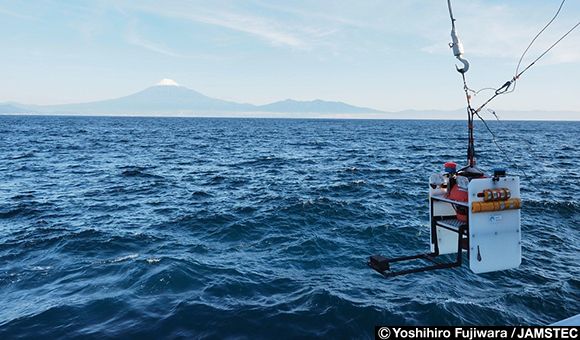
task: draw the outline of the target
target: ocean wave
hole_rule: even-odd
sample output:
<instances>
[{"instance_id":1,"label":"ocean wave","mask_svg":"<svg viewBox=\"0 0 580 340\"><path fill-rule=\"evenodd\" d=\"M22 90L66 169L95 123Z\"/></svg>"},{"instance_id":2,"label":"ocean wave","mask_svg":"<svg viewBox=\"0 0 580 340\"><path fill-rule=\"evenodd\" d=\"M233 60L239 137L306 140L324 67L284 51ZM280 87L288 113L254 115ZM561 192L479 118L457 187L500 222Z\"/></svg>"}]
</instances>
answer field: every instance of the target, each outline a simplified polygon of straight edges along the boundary
<instances>
[{"instance_id":1,"label":"ocean wave","mask_svg":"<svg viewBox=\"0 0 580 340\"><path fill-rule=\"evenodd\" d=\"M534 210L538 208L544 209L548 209L553 210L557 212L580 212L580 201L564 201L542 200L527 199L523 201L523 209L528 210L526 209Z\"/></svg>"},{"instance_id":2,"label":"ocean wave","mask_svg":"<svg viewBox=\"0 0 580 340\"><path fill-rule=\"evenodd\" d=\"M160 179L164 179L164 177L162 176L149 173L143 170L137 169L130 169L122 171L121 175L125 177L136 177L145 178Z\"/></svg>"},{"instance_id":3,"label":"ocean wave","mask_svg":"<svg viewBox=\"0 0 580 340\"><path fill-rule=\"evenodd\" d=\"M213 197L213 195L212 194L205 191L194 191L191 195L194 197Z\"/></svg>"},{"instance_id":4,"label":"ocean wave","mask_svg":"<svg viewBox=\"0 0 580 340\"><path fill-rule=\"evenodd\" d=\"M254 159L244 161L232 164L231 166L247 167L251 167L270 166L275 164L279 166L288 162L286 159L274 156L261 156Z\"/></svg>"},{"instance_id":5,"label":"ocean wave","mask_svg":"<svg viewBox=\"0 0 580 340\"><path fill-rule=\"evenodd\" d=\"M410 275L387 280L366 267L367 255L400 256L429 251L428 178L432 172L442 171L442 160L464 159L465 125L461 122L383 121L340 121L47 117L14 117L20 130L4 129L3 139L8 146L0 151L4 179L0 193L0 262L0 286L4 308L0 312L0 338L182 337L299 338L327 337L370 338L376 324L548 324L578 312L579 270L578 263L578 214L577 153L571 152L578 125L546 122L503 122L513 138L505 141L505 147L517 154L521 138L535 134L534 157L520 157L519 166L532 176L522 179L522 263L519 269L476 275L465 264L459 268ZM488 137L478 144L479 165L486 170L503 163ZM32 152L31 158L10 159Z\"/></svg>"},{"instance_id":6,"label":"ocean wave","mask_svg":"<svg viewBox=\"0 0 580 340\"><path fill-rule=\"evenodd\" d=\"M127 254L129 255L125 255L117 257L111 260L106 261L106 263L116 263L134 260L138 258L139 256L139 254Z\"/></svg>"},{"instance_id":7,"label":"ocean wave","mask_svg":"<svg viewBox=\"0 0 580 340\"><path fill-rule=\"evenodd\" d=\"M35 157L37 155L33 152L28 152L18 155L16 155L11 157L12 160L18 160L22 159L31 158Z\"/></svg>"}]
</instances>

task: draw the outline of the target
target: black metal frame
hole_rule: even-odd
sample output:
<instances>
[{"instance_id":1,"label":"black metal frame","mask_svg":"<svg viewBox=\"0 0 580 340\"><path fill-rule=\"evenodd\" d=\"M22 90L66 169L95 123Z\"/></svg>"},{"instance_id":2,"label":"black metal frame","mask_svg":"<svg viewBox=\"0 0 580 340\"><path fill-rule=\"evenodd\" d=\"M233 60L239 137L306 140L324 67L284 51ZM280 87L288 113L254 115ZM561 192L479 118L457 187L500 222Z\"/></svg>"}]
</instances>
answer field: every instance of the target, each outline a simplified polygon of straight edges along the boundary
<instances>
[{"instance_id":1,"label":"black metal frame","mask_svg":"<svg viewBox=\"0 0 580 340\"><path fill-rule=\"evenodd\" d=\"M379 255L371 256L366 264L370 267L385 277L390 277L441 269L446 269L456 267L460 267L462 263L463 249L469 251L468 239L469 221L465 224L461 225L456 229L437 223L443 220L441 216L433 216L433 202L436 200L443 201L452 204L456 204L456 202L447 199L439 199L431 197L430 202L431 228L431 242L434 246L434 252L426 253L415 255L392 258L388 259ZM437 227L441 227L458 234L457 251L456 261L452 262L442 263L435 259L440 255L437 234ZM426 266L398 271L390 271L390 266L392 263L409 261L414 260L426 260L435 264ZM467 205L463 202L457 202L462 205Z\"/></svg>"}]
</instances>

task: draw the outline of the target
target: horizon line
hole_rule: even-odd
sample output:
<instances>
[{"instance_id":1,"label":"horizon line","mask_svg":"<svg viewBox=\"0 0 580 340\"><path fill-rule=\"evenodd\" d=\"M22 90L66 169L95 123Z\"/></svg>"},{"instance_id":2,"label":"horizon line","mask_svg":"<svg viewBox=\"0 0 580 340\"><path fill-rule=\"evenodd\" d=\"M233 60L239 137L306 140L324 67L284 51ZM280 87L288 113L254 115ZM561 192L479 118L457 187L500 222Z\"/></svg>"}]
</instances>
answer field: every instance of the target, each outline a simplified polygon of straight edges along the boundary
<instances>
[{"instance_id":1,"label":"horizon line","mask_svg":"<svg viewBox=\"0 0 580 340\"><path fill-rule=\"evenodd\" d=\"M402 120L425 121L466 121L466 119L445 117L369 117L368 114L361 114L358 116L353 116L345 113L341 118L340 114L331 114L327 117L319 115L309 116L291 116L287 113L280 113L281 116L265 115L230 115L226 114L222 115L208 114L189 115L169 114L162 115L158 114L147 115L143 114L85 114L75 113L71 114L53 113L0 113L0 117L16 117L20 116L25 117L59 117L82 118L177 118L189 118L194 119L198 118L205 119L280 119L303 120ZM580 117L577 119L544 119L540 118L516 119L506 119L496 120L499 122L580 122ZM487 123L495 121L490 119ZM295 115L302 115L300 113Z\"/></svg>"}]
</instances>

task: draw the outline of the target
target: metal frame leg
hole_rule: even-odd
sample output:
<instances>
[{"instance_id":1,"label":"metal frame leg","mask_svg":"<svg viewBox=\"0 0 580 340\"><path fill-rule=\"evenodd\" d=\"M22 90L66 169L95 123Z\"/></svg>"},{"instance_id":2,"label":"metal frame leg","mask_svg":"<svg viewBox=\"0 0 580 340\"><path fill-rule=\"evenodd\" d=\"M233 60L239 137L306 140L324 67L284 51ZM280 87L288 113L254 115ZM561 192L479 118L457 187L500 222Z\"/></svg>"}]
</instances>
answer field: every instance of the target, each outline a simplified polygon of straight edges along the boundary
<instances>
[{"instance_id":1,"label":"metal frame leg","mask_svg":"<svg viewBox=\"0 0 580 340\"><path fill-rule=\"evenodd\" d=\"M457 252L457 256L455 262L445 263L440 263L434 258L439 257L437 240L435 237L435 252L387 259L380 256L372 256L367 263L369 267L370 267L385 277L391 277L421 272L458 267L462 265L462 241L467 229L467 226L461 226L458 231ZM416 260L418 259L427 260L436 264L433 265L410 269L399 271L390 271L390 264L398 262L402 262Z\"/></svg>"}]
</instances>

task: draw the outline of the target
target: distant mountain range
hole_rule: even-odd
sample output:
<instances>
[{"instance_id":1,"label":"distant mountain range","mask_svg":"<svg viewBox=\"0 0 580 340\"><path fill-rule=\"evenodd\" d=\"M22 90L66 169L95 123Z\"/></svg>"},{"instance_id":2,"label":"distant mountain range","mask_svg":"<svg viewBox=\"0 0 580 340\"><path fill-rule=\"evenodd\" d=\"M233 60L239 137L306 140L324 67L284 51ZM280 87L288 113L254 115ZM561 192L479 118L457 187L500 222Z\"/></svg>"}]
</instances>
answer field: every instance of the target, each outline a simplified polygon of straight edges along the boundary
<instances>
[{"instance_id":1,"label":"distant mountain range","mask_svg":"<svg viewBox=\"0 0 580 340\"><path fill-rule=\"evenodd\" d=\"M0 114L8 114L27 113L31 113L35 112L34 110L21 106L8 103L0 103Z\"/></svg>"},{"instance_id":2,"label":"distant mountain range","mask_svg":"<svg viewBox=\"0 0 580 340\"><path fill-rule=\"evenodd\" d=\"M11 103L0 104L0 113L25 113L58 114L75 114L146 115L184 115L242 113L297 113L301 114L312 113L337 113L342 114L347 113L351 114L364 113L382 113L382 111L364 107L355 106L340 102L318 100L308 101L285 100L265 105L256 105L223 100L209 97L194 90L181 86L169 79L164 79L157 85L127 96L113 99L84 103L36 106Z\"/></svg>"},{"instance_id":3,"label":"distant mountain range","mask_svg":"<svg viewBox=\"0 0 580 340\"><path fill-rule=\"evenodd\" d=\"M365 107L356 106L341 102L320 100L300 101L289 99L264 105L257 105L230 101L213 98L188 88L181 86L169 79L164 79L156 85L130 95L114 99L83 103L56 105L28 105L16 103L0 103L0 114L45 114L68 115L109 115L120 116L125 115L152 116L260 117L307 118L367 118L390 119L455 119L462 120L466 118L466 109L452 110L409 110L394 112L387 112ZM548 120L553 119L580 120L580 112L568 111L526 111L498 110L498 117L503 120ZM483 117L490 120L496 120L490 113L482 112Z\"/></svg>"}]
</instances>

